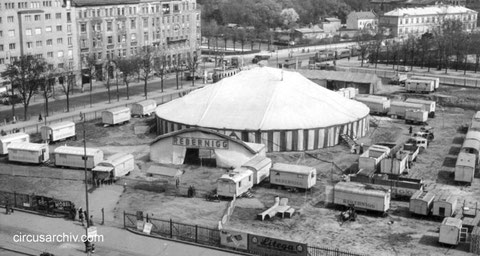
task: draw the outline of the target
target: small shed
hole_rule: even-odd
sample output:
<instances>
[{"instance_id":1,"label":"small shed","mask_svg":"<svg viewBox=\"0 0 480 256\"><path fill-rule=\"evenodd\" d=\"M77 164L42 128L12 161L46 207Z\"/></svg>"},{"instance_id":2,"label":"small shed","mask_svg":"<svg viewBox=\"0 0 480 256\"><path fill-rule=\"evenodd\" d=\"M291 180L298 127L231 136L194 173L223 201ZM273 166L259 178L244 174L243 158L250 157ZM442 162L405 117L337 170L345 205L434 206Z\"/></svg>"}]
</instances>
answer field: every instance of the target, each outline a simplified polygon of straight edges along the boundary
<instances>
[{"instance_id":1,"label":"small shed","mask_svg":"<svg viewBox=\"0 0 480 256\"><path fill-rule=\"evenodd\" d=\"M458 244L460 240L460 235L462 228L462 220L460 219L450 217L446 217L443 221L440 227L439 240L439 242L444 244L451 245L458 245Z\"/></svg>"},{"instance_id":2,"label":"small shed","mask_svg":"<svg viewBox=\"0 0 480 256\"><path fill-rule=\"evenodd\" d=\"M43 163L49 160L49 149L47 144L38 143L22 142L14 142L9 145L8 152L8 157L9 161L12 161L26 163L34 163L36 164Z\"/></svg>"},{"instance_id":3,"label":"small shed","mask_svg":"<svg viewBox=\"0 0 480 256\"><path fill-rule=\"evenodd\" d=\"M43 141L55 142L76 136L75 131L75 123L70 121L65 121L67 122L54 123L46 126L42 126L40 129L41 136Z\"/></svg>"},{"instance_id":4,"label":"small shed","mask_svg":"<svg viewBox=\"0 0 480 256\"><path fill-rule=\"evenodd\" d=\"M217 195L225 197L236 197L241 195L246 192L253 187L253 172L250 170L241 167L236 169L231 172L223 175L217 180Z\"/></svg>"},{"instance_id":5,"label":"small shed","mask_svg":"<svg viewBox=\"0 0 480 256\"><path fill-rule=\"evenodd\" d=\"M131 117L131 113L130 108L126 107L116 107L118 108L113 108L108 110L102 111L102 123L108 125L113 125L125 123L129 121Z\"/></svg>"},{"instance_id":6,"label":"small shed","mask_svg":"<svg viewBox=\"0 0 480 256\"><path fill-rule=\"evenodd\" d=\"M155 111L157 104L155 100L146 100L142 101L132 104L131 113L132 116L137 116L141 117L145 116L149 116Z\"/></svg>"},{"instance_id":7,"label":"small shed","mask_svg":"<svg viewBox=\"0 0 480 256\"><path fill-rule=\"evenodd\" d=\"M253 183L254 185L258 184L265 179L270 176L270 169L272 165L272 163L271 159L265 156L261 155L256 155L256 156L250 159L249 161L242 165L242 167L243 167L252 171L253 171Z\"/></svg>"},{"instance_id":8,"label":"small shed","mask_svg":"<svg viewBox=\"0 0 480 256\"><path fill-rule=\"evenodd\" d=\"M96 167L91 170L97 172L96 177L99 178L111 179L115 180L119 177L127 175L134 170L134 157L132 154L122 153L118 153L109 157L105 160L100 162Z\"/></svg>"},{"instance_id":9,"label":"small shed","mask_svg":"<svg viewBox=\"0 0 480 256\"><path fill-rule=\"evenodd\" d=\"M433 204L433 208L432 213L434 216L445 217L449 217L453 216L456 210L457 206L457 200L458 198L451 193L450 193L446 191L439 193L435 198Z\"/></svg>"},{"instance_id":10,"label":"small shed","mask_svg":"<svg viewBox=\"0 0 480 256\"><path fill-rule=\"evenodd\" d=\"M0 153L1 155L8 154L8 148L11 143L16 142L29 142L30 140L30 138L28 134L24 133L12 133L14 134L10 134L3 136L0 137Z\"/></svg>"},{"instance_id":11,"label":"small shed","mask_svg":"<svg viewBox=\"0 0 480 256\"><path fill-rule=\"evenodd\" d=\"M409 209L411 213L425 216L429 215L433 206L433 201L435 198L435 194L431 192L418 190L410 199L409 208Z\"/></svg>"}]
</instances>

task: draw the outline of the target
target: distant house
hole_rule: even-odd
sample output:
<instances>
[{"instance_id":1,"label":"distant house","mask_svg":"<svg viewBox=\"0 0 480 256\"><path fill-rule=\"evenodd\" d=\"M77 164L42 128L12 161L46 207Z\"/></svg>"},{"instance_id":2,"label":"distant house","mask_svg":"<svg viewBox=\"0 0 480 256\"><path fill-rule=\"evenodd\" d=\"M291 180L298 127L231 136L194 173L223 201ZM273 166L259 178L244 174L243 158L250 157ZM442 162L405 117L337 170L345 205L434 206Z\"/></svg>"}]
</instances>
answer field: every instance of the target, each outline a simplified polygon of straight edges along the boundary
<instances>
[{"instance_id":1,"label":"distant house","mask_svg":"<svg viewBox=\"0 0 480 256\"><path fill-rule=\"evenodd\" d=\"M348 14L346 22L347 28L347 29L351 29L360 30L367 29L376 30L378 26L378 17L375 13L371 11L363 12L356 12L354 11L349 14Z\"/></svg>"},{"instance_id":2,"label":"distant house","mask_svg":"<svg viewBox=\"0 0 480 256\"><path fill-rule=\"evenodd\" d=\"M294 30L294 36L295 40L306 39L320 39L325 38L325 34L323 30L319 26L315 25L316 26L302 28L298 28Z\"/></svg>"},{"instance_id":3,"label":"distant house","mask_svg":"<svg viewBox=\"0 0 480 256\"><path fill-rule=\"evenodd\" d=\"M337 18L329 17L331 18L325 18L320 24L321 29L327 34L336 34L341 27L341 20Z\"/></svg>"}]
</instances>

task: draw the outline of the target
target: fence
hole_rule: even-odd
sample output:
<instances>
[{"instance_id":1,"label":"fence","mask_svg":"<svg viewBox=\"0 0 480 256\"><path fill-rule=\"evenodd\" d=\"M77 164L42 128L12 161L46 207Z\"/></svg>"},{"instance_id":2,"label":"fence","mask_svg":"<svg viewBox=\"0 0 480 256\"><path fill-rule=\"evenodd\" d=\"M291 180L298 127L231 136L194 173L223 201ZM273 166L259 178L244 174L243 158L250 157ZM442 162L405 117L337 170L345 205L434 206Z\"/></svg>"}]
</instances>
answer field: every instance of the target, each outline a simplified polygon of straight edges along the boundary
<instances>
[{"instance_id":1,"label":"fence","mask_svg":"<svg viewBox=\"0 0 480 256\"><path fill-rule=\"evenodd\" d=\"M54 123L66 121L72 121L76 123L82 121L81 116L77 113L73 113L77 110L82 109L84 110L82 111L85 115L85 121L91 121L96 120L101 118L102 111L115 107L122 106L128 107L137 102L133 100L129 100L128 103L122 103L118 102L102 108L92 111L88 111L90 104L82 105L78 105L69 109L71 114L63 117L53 117L59 114L65 114L65 112L51 112L50 115L53 118L48 118L46 122L41 122L34 124L25 126L18 130L30 134L35 134L40 132L40 127ZM154 96L150 98L156 101L158 105L168 102L174 99L182 97L194 90L202 87L198 86L194 88L189 88L165 94L157 96ZM7 130L3 129L7 133L13 133L15 129L11 128L13 129Z\"/></svg>"},{"instance_id":2,"label":"fence","mask_svg":"<svg viewBox=\"0 0 480 256\"><path fill-rule=\"evenodd\" d=\"M72 214L74 214L74 205L72 202L59 199L31 194L32 195L13 192L0 191L0 205L8 205L12 207L48 214L54 215L58 215L72 218Z\"/></svg>"},{"instance_id":3,"label":"fence","mask_svg":"<svg viewBox=\"0 0 480 256\"><path fill-rule=\"evenodd\" d=\"M445 84L449 85L469 87L473 87L475 88L480 87L479 79L465 77L461 78L449 77L433 73L425 73L409 72L409 74L420 76L431 76L438 77L441 84ZM398 71L393 70L375 69L344 67L338 69L342 70L360 73L364 73L375 74L380 77L389 78L393 77Z\"/></svg>"},{"instance_id":4,"label":"fence","mask_svg":"<svg viewBox=\"0 0 480 256\"><path fill-rule=\"evenodd\" d=\"M220 245L220 231L217 229L181 223L170 220L164 220L153 218L149 218L148 214L144 217L142 212L141 216L124 212L124 228L137 229L137 221L141 221L145 220L153 225L150 234L153 234L169 238L201 244L219 247Z\"/></svg>"},{"instance_id":5,"label":"fence","mask_svg":"<svg viewBox=\"0 0 480 256\"><path fill-rule=\"evenodd\" d=\"M137 227L138 221L145 221L152 224L151 234L158 235L164 237L206 245L222 248L228 248L221 245L220 230L215 228L211 228L181 223L170 220L163 220L149 217L147 213L144 217L143 212L137 212L137 214L133 214L124 212L124 228L134 229L142 233L141 226ZM337 249L321 247L308 246L308 256L367 256ZM248 250L242 250L238 249L237 250L252 254L255 254Z\"/></svg>"}]
</instances>

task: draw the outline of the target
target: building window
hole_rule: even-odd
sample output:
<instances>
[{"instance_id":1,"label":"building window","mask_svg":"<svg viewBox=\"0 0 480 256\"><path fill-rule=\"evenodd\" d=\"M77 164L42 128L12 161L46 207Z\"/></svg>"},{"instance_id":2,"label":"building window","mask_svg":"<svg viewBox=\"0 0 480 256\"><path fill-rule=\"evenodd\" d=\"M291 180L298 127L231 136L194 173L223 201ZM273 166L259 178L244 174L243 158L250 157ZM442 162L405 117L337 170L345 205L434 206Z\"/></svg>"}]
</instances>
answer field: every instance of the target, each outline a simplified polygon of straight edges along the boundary
<instances>
[{"instance_id":1,"label":"building window","mask_svg":"<svg viewBox=\"0 0 480 256\"><path fill-rule=\"evenodd\" d=\"M61 19L61 13L56 13L55 17L56 15L56 19Z\"/></svg>"},{"instance_id":2,"label":"building window","mask_svg":"<svg viewBox=\"0 0 480 256\"><path fill-rule=\"evenodd\" d=\"M81 48L86 48L87 46L87 40L85 39L81 39L80 46L81 44Z\"/></svg>"},{"instance_id":3,"label":"building window","mask_svg":"<svg viewBox=\"0 0 480 256\"><path fill-rule=\"evenodd\" d=\"M52 32L52 27L51 26L47 26L45 29L46 32Z\"/></svg>"},{"instance_id":4,"label":"building window","mask_svg":"<svg viewBox=\"0 0 480 256\"><path fill-rule=\"evenodd\" d=\"M30 29L26 29L25 33L27 36L31 36L32 34L32 30Z\"/></svg>"},{"instance_id":5,"label":"building window","mask_svg":"<svg viewBox=\"0 0 480 256\"><path fill-rule=\"evenodd\" d=\"M52 58L53 58L53 52L47 52L47 57Z\"/></svg>"},{"instance_id":6,"label":"building window","mask_svg":"<svg viewBox=\"0 0 480 256\"><path fill-rule=\"evenodd\" d=\"M178 4L174 4L173 7L173 12L179 12L180 11L179 6Z\"/></svg>"},{"instance_id":7,"label":"building window","mask_svg":"<svg viewBox=\"0 0 480 256\"><path fill-rule=\"evenodd\" d=\"M27 49L29 49L33 48L33 42L27 42L26 45L27 45Z\"/></svg>"},{"instance_id":8,"label":"building window","mask_svg":"<svg viewBox=\"0 0 480 256\"><path fill-rule=\"evenodd\" d=\"M31 22L31 15L26 15L25 17L25 21L29 22L30 20Z\"/></svg>"},{"instance_id":9,"label":"building window","mask_svg":"<svg viewBox=\"0 0 480 256\"><path fill-rule=\"evenodd\" d=\"M34 20L36 21L40 21L41 19L40 20L40 15L34 15Z\"/></svg>"},{"instance_id":10,"label":"building window","mask_svg":"<svg viewBox=\"0 0 480 256\"><path fill-rule=\"evenodd\" d=\"M10 43L9 46L9 50L14 50L15 48L15 43Z\"/></svg>"},{"instance_id":11,"label":"building window","mask_svg":"<svg viewBox=\"0 0 480 256\"><path fill-rule=\"evenodd\" d=\"M63 44L63 38L57 38L57 44Z\"/></svg>"},{"instance_id":12,"label":"building window","mask_svg":"<svg viewBox=\"0 0 480 256\"><path fill-rule=\"evenodd\" d=\"M3 32L4 31L0 30L0 37L3 37Z\"/></svg>"},{"instance_id":13,"label":"building window","mask_svg":"<svg viewBox=\"0 0 480 256\"><path fill-rule=\"evenodd\" d=\"M56 29L57 32L62 31L62 25L58 25L57 24Z\"/></svg>"},{"instance_id":14,"label":"building window","mask_svg":"<svg viewBox=\"0 0 480 256\"><path fill-rule=\"evenodd\" d=\"M163 14L169 14L170 12L170 5L168 4L162 4L162 10Z\"/></svg>"},{"instance_id":15,"label":"building window","mask_svg":"<svg viewBox=\"0 0 480 256\"><path fill-rule=\"evenodd\" d=\"M50 20L51 18L51 14L45 14L45 20Z\"/></svg>"},{"instance_id":16,"label":"building window","mask_svg":"<svg viewBox=\"0 0 480 256\"><path fill-rule=\"evenodd\" d=\"M7 22L12 23L14 22L14 16L8 16L7 18Z\"/></svg>"},{"instance_id":17,"label":"building window","mask_svg":"<svg viewBox=\"0 0 480 256\"><path fill-rule=\"evenodd\" d=\"M68 46L72 46L73 44L72 37L68 37L67 39L68 43Z\"/></svg>"},{"instance_id":18,"label":"building window","mask_svg":"<svg viewBox=\"0 0 480 256\"><path fill-rule=\"evenodd\" d=\"M15 35L15 30L9 30L8 33L9 37L14 37Z\"/></svg>"},{"instance_id":19,"label":"building window","mask_svg":"<svg viewBox=\"0 0 480 256\"><path fill-rule=\"evenodd\" d=\"M146 28L148 27L148 18L144 18L143 21L143 27Z\"/></svg>"},{"instance_id":20,"label":"building window","mask_svg":"<svg viewBox=\"0 0 480 256\"><path fill-rule=\"evenodd\" d=\"M67 22L70 23L71 21L71 13L69 12L67 12Z\"/></svg>"},{"instance_id":21,"label":"building window","mask_svg":"<svg viewBox=\"0 0 480 256\"><path fill-rule=\"evenodd\" d=\"M80 30L82 33L86 33L86 23L81 23L80 26Z\"/></svg>"},{"instance_id":22,"label":"building window","mask_svg":"<svg viewBox=\"0 0 480 256\"><path fill-rule=\"evenodd\" d=\"M69 49L68 51L68 55L69 59L73 59L73 50Z\"/></svg>"},{"instance_id":23,"label":"building window","mask_svg":"<svg viewBox=\"0 0 480 256\"><path fill-rule=\"evenodd\" d=\"M36 35L40 35L42 33L42 29L40 28L35 28L35 33Z\"/></svg>"},{"instance_id":24,"label":"building window","mask_svg":"<svg viewBox=\"0 0 480 256\"><path fill-rule=\"evenodd\" d=\"M113 36L108 36L107 39L108 44L113 44Z\"/></svg>"},{"instance_id":25,"label":"building window","mask_svg":"<svg viewBox=\"0 0 480 256\"><path fill-rule=\"evenodd\" d=\"M112 21L108 21L107 24L107 31L112 31Z\"/></svg>"},{"instance_id":26,"label":"building window","mask_svg":"<svg viewBox=\"0 0 480 256\"><path fill-rule=\"evenodd\" d=\"M71 27L72 28L71 24L68 24L67 27L67 32L69 33L73 32L72 31Z\"/></svg>"},{"instance_id":27,"label":"building window","mask_svg":"<svg viewBox=\"0 0 480 256\"><path fill-rule=\"evenodd\" d=\"M58 51L57 53L57 57L63 57L64 56L64 52L62 51Z\"/></svg>"},{"instance_id":28,"label":"building window","mask_svg":"<svg viewBox=\"0 0 480 256\"><path fill-rule=\"evenodd\" d=\"M132 33L131 36L131 41L136 41L136 33Z\"/></svg>"},{"instance_id":29,"label":"building window","mask_svg":"<svg viewBox=\"0 0 480 256\"><path fill-rule=\"evenodd\" d=\"M148 32L144 32L144 41L148 42L147 41L149 40L149 36Z\"/></svg>"},{"instance_id":30,"label":"building window","mask_svg":"<svg viewBox=\"0 0 480 256\"><path fill-rule=\"evenodd\" d=\"M5 62L4 58L0 58L0 64L4 64Z\"/></svg>"},{"instance_id":31,"label":"building window","mask_svg":"<svg viewBox=\"0 0 480 256\"><path fill-rule=\"evenodd\" d=\"M53 40L52 39L48 39L46 42L47 46L52 46L53 44Z\"/></svg>"},{"instance_id":32,"label":"building window","mask_svg":"<svg viewBox=\"0 0 480 256\"><path fill-rule=\"evenodd\" d=\"M42 41L36 41L36 47L42 47L42 43L43 45Z\"/></svg>"},{"instance_id":33,"label":"building window","mask_svg":"<svg viewBox=\"0 0 480 256\"><path fill-rule=\"evenodd\" d=\"M131 29L136 29L136 20L135 19L131 19L130 23L131 25Z\"/></svg>"},{"instance_id":34,"label":"building window","mask_svg":"<svg viewBox=\"0 0 480 256\"><path fill-rule=\"evenodd\" d=\"M4 51L4 45L2 44L0 44L0 51Z\"/></svg>"}]
</instances>

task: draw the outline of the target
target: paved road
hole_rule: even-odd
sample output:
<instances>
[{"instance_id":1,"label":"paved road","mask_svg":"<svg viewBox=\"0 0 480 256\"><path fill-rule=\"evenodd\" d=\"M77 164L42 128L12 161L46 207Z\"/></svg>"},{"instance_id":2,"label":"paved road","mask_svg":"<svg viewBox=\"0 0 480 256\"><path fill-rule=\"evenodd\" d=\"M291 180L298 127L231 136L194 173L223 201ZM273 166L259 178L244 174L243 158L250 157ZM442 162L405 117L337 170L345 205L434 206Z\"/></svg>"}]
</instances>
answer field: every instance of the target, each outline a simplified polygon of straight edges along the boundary
<instances>
[{"instance_id":1,"label":"paved road","mask_svg":"<svg viewBox=\"0 0 480 256\"><path fill-rule=\"evenodd\" d=\"M87 88L90 85L86 84L85 92L79 96L80 92L76 92L70 99L70 109L89 107L90 99L90 95ZM45 115L45 106L43 97L40 95L36 95L34 102L32 98L31 106L28 109L28 115L35 119L40 114ZM105 88L98 88L98 83L94 89L92 95L92 100L93 104L98 103L103 103L108 102L108 93ZM49 113L60 112L66 111L66 100L64 94L61 98L53 101L49 101ZM144 95L144 86L142 82L138 83L132 83L129 87L129 95ZM11 106L2 106L0 109L0 122L7 118L11 120L12 113ZM161 81L152 81L148 83L148 92L156 91L160 91L161 87ZM24 115L23 104L15 104L15 112L17 119L22 120ZM164 89L171 88L176 88L176 80L173 76L164 81ZM123 85L119 85L119 95L120 101L126 99L126 87ZM117 99L116 87L114 83L111 89L111 101L116 103ZM191 81L182 81L178 84L183 84L184 88L191 86ZM196 84L201 83L201 80L196 80ZM56 90L60 90L59 86Z\"/></svg>"},{"instance_id":2,"label":"paved road","mask_svg":"<svg viewBox=\"0 0 480 256\"><path fill-rule=\"evenodd\" d=\"M13 237L18 234L33 235L61 235L65 234L70 237L77 236L85 234L85 230L79 223L61 219L51 218L21 212L17 211L10 215L5 215L5 210L0 207L0 247L11 249L35 255L45 251L58 255L67 256L81 256L86 255L84 252L84 244L80 242L75 242L68 238L64 238L60 241L48 242L25 242L19 241L20 237L16 237L16 243ZM97 225L97 235L103 235L103 242L96 242L96 251L95 255L110 256L149 256L153 255L172 256L182 256L187 255L198 256L202 255L217 256L232 256L237 254L166 240L142 236L131 233L123 229ZM0 255L16 255L13 253L5 253L0 249Z\"/></svg>"}]
</instances>

